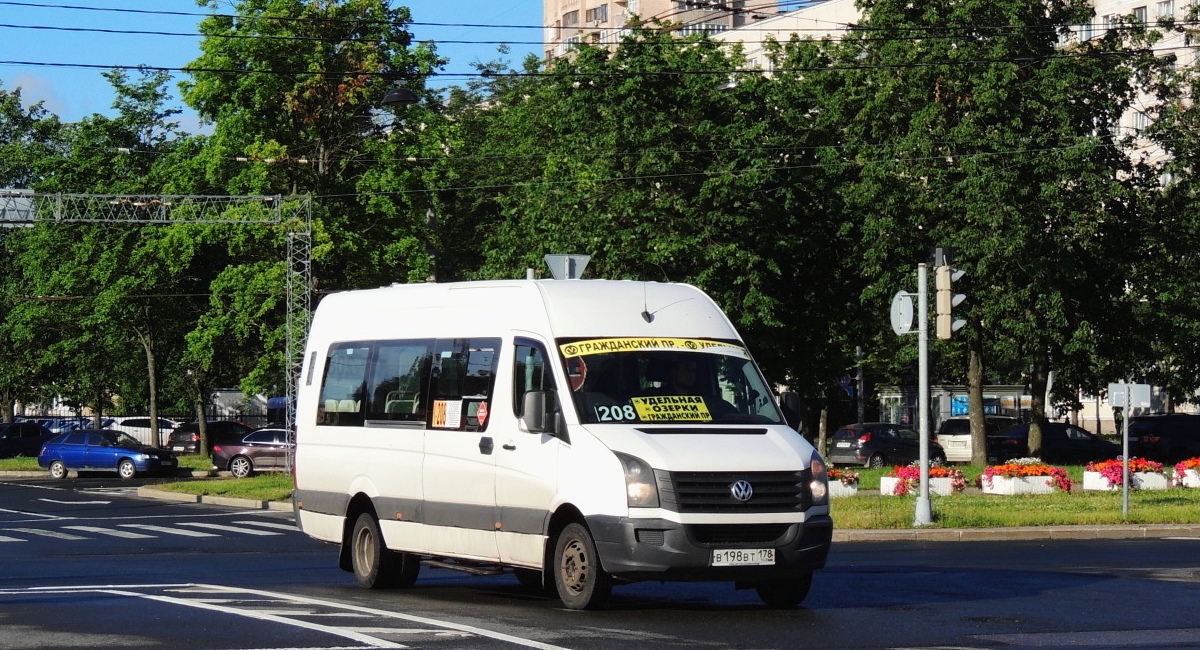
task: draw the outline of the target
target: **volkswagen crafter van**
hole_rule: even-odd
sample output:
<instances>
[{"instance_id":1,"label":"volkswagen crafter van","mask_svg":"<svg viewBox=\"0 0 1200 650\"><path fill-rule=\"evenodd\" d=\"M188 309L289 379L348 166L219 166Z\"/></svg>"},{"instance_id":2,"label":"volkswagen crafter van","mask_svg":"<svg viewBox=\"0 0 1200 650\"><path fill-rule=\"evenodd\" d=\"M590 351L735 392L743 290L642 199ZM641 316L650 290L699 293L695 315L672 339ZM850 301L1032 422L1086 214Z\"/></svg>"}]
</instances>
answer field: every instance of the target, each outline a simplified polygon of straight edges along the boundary
<instances>
[{"instance_id":1,"label":"volkswagen crafter van","mask_svg":"<svg viewBox=\"0 0 1200 650\"><path fill-rule=\"evenodd\" d=\"M813 447L786 422L771 390L729 320L706 294L688 285L606 280L519 280L463 283L402 285L327 295L312 319L297 395L294 509L299 527L313 538L341 545L339 564L365 588L413 586L422 563L479 572L513 570L523 585L554 591L568 608L583 609L602 605L614 584L633 581L728 581L755 590L768 606L792 607L806 597L814 571L824 566L832 535L825 464Z\"/></svg>"}]
</instances>

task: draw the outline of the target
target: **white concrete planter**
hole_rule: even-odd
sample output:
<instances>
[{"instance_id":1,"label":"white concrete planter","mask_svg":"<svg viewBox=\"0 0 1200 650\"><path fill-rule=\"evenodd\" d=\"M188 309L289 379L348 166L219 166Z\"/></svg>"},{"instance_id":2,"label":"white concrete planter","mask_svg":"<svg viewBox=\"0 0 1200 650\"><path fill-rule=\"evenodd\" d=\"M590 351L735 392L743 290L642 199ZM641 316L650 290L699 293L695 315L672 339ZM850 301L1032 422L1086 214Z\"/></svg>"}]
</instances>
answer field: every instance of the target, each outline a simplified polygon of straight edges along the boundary
<instances>
[{"instance_id":1,"label":"white concrete planter","mask_svg":"<svg viewBox=\"0 0 1200 650\"><path fill-rule=\"evenodd\" d=\"M1191 488L1200 488L1200 474L1194 469L1186 469L1181 478L1179 483L1182 487Z\"/></svg>"},{"instance_id":2,"label":"white concrete planter","mask_svg":"<svg viewBox=\"0 0 1200 650\"><path fill-rule=\"evenodd\" d=\"M1131 488L1135 489L1152 490L1165 489L1170 485L1166 475L1156 472L1132 472L1131 477ZM1120 489L1120 484L1111 484L1101 473L1085 471L1083 475L1083 489L1095 491L1115 491Z\"/></svg>"},{"instance_id":3,"label":"white concrete planter","mask_svg":"<svg viewBox=\"0 0 1200 650\"><path fill-rule=\"evenodd\" d=\"M843 484L840 480L834 479L829 482L829 493L831 497L842 497L855 496L858 492L858 488L857 484L849 485Z\"/></svg>"},{"instance_id":4,"label":"white concrete planter","mask_svg":"<svg viewBox=\"0 0 1200 650\"><path fill-rule=\"evenodd\" d=\"M1046 475L1014 477L992 476L990 482L985 478L982 482L982 491L987 494L1009 495L1026 494L1036 494L1051 493L1056 489L1053 477Z\"/></svg>"},{"instance_id":5,"label":"white concrete planter","mask_svg":"<svg viewBox=\"0 0 1200 650\"><path fill-rule=\"evenodd\" d=\"M950 496L953 492L951 484L951 479L947 477L929 478L929 489L931 494L935 494L941 496ZM880 478L880 492L881 496L894 496L896 487L902 481L897 477L885 477ZM917 494L918 488L914 486L908 493L913 495Z\"/></svg>"}]
</instances>

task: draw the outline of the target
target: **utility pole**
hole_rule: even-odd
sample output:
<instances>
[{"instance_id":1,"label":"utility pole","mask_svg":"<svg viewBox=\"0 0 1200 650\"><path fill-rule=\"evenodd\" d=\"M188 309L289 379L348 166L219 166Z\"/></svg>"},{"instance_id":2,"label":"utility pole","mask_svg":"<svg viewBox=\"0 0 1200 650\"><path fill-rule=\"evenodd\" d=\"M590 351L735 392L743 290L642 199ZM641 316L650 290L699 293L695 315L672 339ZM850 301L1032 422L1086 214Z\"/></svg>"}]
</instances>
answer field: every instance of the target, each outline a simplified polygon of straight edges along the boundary
<instances>
[{"instance_id":1,"label":"utility pole","mask_svg":"<svg viewBox=\"0 0 1200 650\"><path fill-rule=\"evenodd\" d=\"M919 380L918 394L919 442L919 491L916 501L913 526L923 526L932 524L932 514L929 493L929 447L930 433L929 410L928 333L928 297L927 264L921 262L918 266L918 310Z\"/></svg>"}]
</instances>

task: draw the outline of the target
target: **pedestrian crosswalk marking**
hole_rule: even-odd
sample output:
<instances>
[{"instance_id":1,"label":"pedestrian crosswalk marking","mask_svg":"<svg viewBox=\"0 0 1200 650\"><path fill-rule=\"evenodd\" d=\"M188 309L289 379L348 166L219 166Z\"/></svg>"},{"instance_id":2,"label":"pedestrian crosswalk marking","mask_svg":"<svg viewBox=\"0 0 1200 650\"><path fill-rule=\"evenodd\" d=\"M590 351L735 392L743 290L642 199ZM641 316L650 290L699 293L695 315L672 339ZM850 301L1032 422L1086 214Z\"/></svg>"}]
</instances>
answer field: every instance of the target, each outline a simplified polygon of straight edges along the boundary
<instances>
[{"instance_id":1,"label":"pedestrian crosswalk marking","mask_svg":"<svg viewBox=\"0 0 1200 650\"><path fill-rule=\"evenodd\" d=\"M256 536L272 536L285 535L287 531L299 532L293 524L268 521L240 520L229 522L234 525L190 521L165 524L135 523L121 523L114 526L74 525L65 525L52 529L26 527L0 528L0 543L29 541L28 536L44 537L70 541L95 540L97 535L127 539L151 539L164 535L184 536L193 538L220 537L222 532ZM15 537L10 533L20 533L22 537Z\"/></svg>"},{"instance_id":2,"label":"pedestrian crosswalk marking","mask_svg":"<svg viewBox=\"0 0 1200 650\"><path fill-rule=\"evenodd\" d=\"M115 529L90 526L65 526L66 529L75 530L100 534L129 539L139 539L154 538L154 536L130 531L117 530Z\"/></svg>"},{"instance_id":3,"label":"pedestrian crosswalk marking","mask_svg":"<svg viewBox=\"0 0 1200 650\"><path fill-rule=\"evenodd\" d=\"M273 536L283 534L276 532L250 529L204 522L180 522L179 525L193 527L242 533L263 536Z\"/></svg>"},{"instance_id":4,"label":"pedestrian crosswalk marking","mask_svg":"<svg viewBox=\"0 0 1200 650\"><path fill-rule=\"evenodd\" d=\"M192 537L218 537L219 535L197 531L179 529L162 526L147 524L120 524L120 526L170 534Z\"/></svg>"},{"instance_id":5,"label":"pedestrian crosswalk marking","mask_svg":"<svg viewBox=\"0 0 1200 650\"><path fill-rule=\"evenodd\" d=\"M256 521L235 521L234 524L247 525L292 531L296 531L299 529L293 524L284 524L272 522Z\"/></svg>"},{"instance_id":6,"label":"pedestrian crosswalk marking","mask_svg":"<svg viewBox=\"0 0 1200 650\"><path fill-rule=\"evenodd\" d=\"M66 540L86 540L86 537L55 531L30 528L8 528L3 530L9 531L54 538Z\"/></svg>"}]
</instances>

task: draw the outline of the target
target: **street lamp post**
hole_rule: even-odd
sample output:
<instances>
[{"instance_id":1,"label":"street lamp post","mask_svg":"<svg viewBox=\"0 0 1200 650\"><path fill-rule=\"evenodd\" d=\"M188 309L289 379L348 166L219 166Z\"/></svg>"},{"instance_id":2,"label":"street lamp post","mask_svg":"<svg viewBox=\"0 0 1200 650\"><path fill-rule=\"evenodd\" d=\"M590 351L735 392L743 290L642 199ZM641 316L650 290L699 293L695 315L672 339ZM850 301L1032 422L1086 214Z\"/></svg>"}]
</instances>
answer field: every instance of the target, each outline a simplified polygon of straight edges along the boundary
<instances>
[{"instance_id":1,"label":"street lamp post","mask_svg":"<svg viewBox=\"0 0 1200 650\"><path fill-rule=\"evenodd\" d=\"M407 106L418 102L420 98L412 91L402 86L397 82L393 89L388 92L380 103L385 106ZM437 282L436 263L437 257L435 248L431 240L427 244L427 254L429 258L430 272L426 282ZM430 207L426 214L426 226L431 235L436 225L436 215Z\"/></svg>"}]
</instances>

